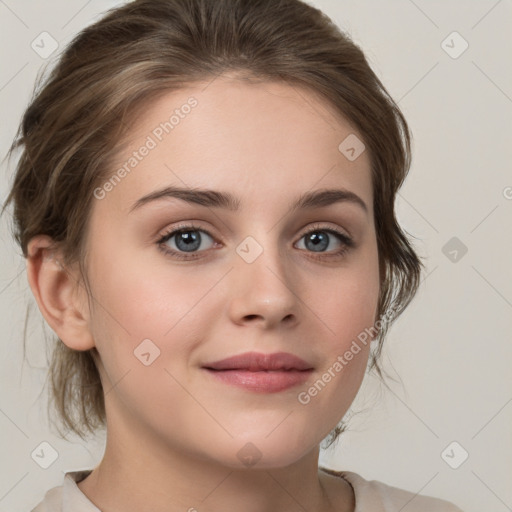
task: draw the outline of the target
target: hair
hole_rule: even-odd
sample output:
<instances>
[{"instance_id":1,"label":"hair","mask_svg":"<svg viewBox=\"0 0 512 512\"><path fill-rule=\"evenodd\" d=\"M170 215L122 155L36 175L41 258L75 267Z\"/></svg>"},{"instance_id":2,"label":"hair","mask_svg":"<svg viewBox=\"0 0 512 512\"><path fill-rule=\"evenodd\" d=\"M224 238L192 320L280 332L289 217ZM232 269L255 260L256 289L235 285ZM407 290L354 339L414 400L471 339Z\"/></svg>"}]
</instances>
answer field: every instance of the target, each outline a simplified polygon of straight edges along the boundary
<instances>
[{"instance_id":1,"label":"hair","mask_svg":"<svg viewBox=\"0 0 512 512\"><path fill-rule=\"evenodd\" d=\"M395 197L409 170L411 157L411 134L402 113L368 63L362 50L321 11L299 0L138 0L106 12L100 20L82 30L69 44L47 77L40 77L8 154L21 147L12 186L1 212L13 202L13 235L27 259L27 243L36 235L47 234L60 253L63 266L78 264L83 282L90 293L85 262L87 229L94 189L111 175L110 167L134 116L159 95L230 72L264 81L275 81L307 89L323 98L333 110L351 123L362 137L370 158L374 199L374 217L379 259L380 285L377 316L388 318L378 329L376 349L371 354L369 367L383 377L378 362L387 330L415 296L423 265L397 221L394 209ZM95 360L96 349L77 351L69 348L56 336L49 366L52 404L60 424L82 437L106 425L104 395ZM330 434L330 445L345 428L340 423Z\"/></svg>"}]
</instances>

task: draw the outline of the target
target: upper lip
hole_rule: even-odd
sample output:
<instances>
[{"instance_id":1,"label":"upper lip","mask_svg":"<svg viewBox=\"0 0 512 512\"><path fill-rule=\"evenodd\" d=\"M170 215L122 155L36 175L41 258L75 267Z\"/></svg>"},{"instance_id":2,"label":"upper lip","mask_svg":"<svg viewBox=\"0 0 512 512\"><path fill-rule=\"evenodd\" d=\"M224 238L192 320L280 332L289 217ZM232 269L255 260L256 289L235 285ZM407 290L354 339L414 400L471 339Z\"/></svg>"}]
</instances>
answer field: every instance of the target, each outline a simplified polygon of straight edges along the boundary
<instances>
[{"instance_id":1,"label":"upper lip","mask_svg":"<svg viewBox=\"0 0 512 512\"><path fill-rule=\"evenodd\" d=\"M263 371L268 370L272 371L281 370L307 370L312 369L311 365L299 357L289 353L283 352L268 354L253 352L247 352L245 353L203 365L204 368L218 370L231 370L235 369L251 371Z\"/></svg>"}]
</instances>

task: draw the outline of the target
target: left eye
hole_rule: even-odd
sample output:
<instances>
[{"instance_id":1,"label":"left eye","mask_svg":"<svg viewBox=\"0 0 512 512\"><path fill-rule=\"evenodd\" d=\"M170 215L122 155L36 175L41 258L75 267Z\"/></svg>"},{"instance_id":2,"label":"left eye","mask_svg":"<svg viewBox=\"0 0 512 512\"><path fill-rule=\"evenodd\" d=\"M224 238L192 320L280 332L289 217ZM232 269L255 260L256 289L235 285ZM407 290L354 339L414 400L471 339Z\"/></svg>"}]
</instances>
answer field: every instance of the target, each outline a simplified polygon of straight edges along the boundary
<instances>
[{"instance_id":1,"label":"left eye","mask_svg":"<svg viewBox=\"0 0 512 512\"><path fill-rule=\"evenodd\" d=\"M305 248L314 252L325 252L332 238L336 239L341 246L350 245L350 239L346 236L333 230L327 229L315 229L310 231L302 236L301 240L305 238ZM336 247L330 249L332 250L336 249Z\"/></svg>"}]
</instances>

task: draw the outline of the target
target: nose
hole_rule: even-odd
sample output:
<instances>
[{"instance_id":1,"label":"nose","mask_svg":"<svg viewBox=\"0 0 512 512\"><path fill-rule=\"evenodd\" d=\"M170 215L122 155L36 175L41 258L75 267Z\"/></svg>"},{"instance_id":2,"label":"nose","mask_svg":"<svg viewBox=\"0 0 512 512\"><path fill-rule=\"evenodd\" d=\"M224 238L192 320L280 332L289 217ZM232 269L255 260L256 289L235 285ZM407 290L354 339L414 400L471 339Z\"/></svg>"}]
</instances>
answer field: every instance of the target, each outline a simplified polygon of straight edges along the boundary
<instances>
[{"instance_id":1,"label":"nose","mask_svg":"<svg viewBox=\"0 0 512 512\"><path fill-rule=\"evenodd\" d=\"M300 300L295 289L297 282L294 278L291 266L287 265L276 247L265 247L263 251L254 261L250 262L237 254L235 261L235 267L230 274L229 314L233 322L239 325L256 325L263 329L268 329L278 327L282 324L288 326L297 325L299 318Z\"/></svg>"}]
</instances>

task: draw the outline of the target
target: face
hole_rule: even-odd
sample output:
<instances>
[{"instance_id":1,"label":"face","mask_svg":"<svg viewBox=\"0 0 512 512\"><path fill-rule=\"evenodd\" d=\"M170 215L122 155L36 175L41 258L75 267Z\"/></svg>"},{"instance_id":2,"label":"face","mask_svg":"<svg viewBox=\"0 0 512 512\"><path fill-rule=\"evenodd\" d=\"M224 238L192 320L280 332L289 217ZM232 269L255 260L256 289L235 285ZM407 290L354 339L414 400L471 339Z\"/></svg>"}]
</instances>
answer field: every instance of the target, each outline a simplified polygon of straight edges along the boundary
<instances>
[{"instance_id":1,"label":"face","mask_svg":"<svg viewBox=\"0 0 512 512\"><path fill-rule=\"evenodd\" d=\"M378 263L369 154L365 152L350 160L339 149L340 143L356 131L311 92L275 82L251 83L226 76L166 95L153 102L135 124L107 182L95 191L89 226L87 268L92 295L89 327L101 359L100 371L105 392L109 433L152 440L169 450L176 450L238 468L250 457L259 459L259 467L280 467L293 463L315 448L343 416L356 395L366 369L370 344L353 341L376 321L379 286ZM303 369L283 369L283 359L272 362L264 357L235 363L232 370L212 369L218 361L250 352L264 355L287 353L304 360ZM319 196L323 190L343 191ZM306 197L315 199L293 206Z\"/></svg>"}]
</instances>

